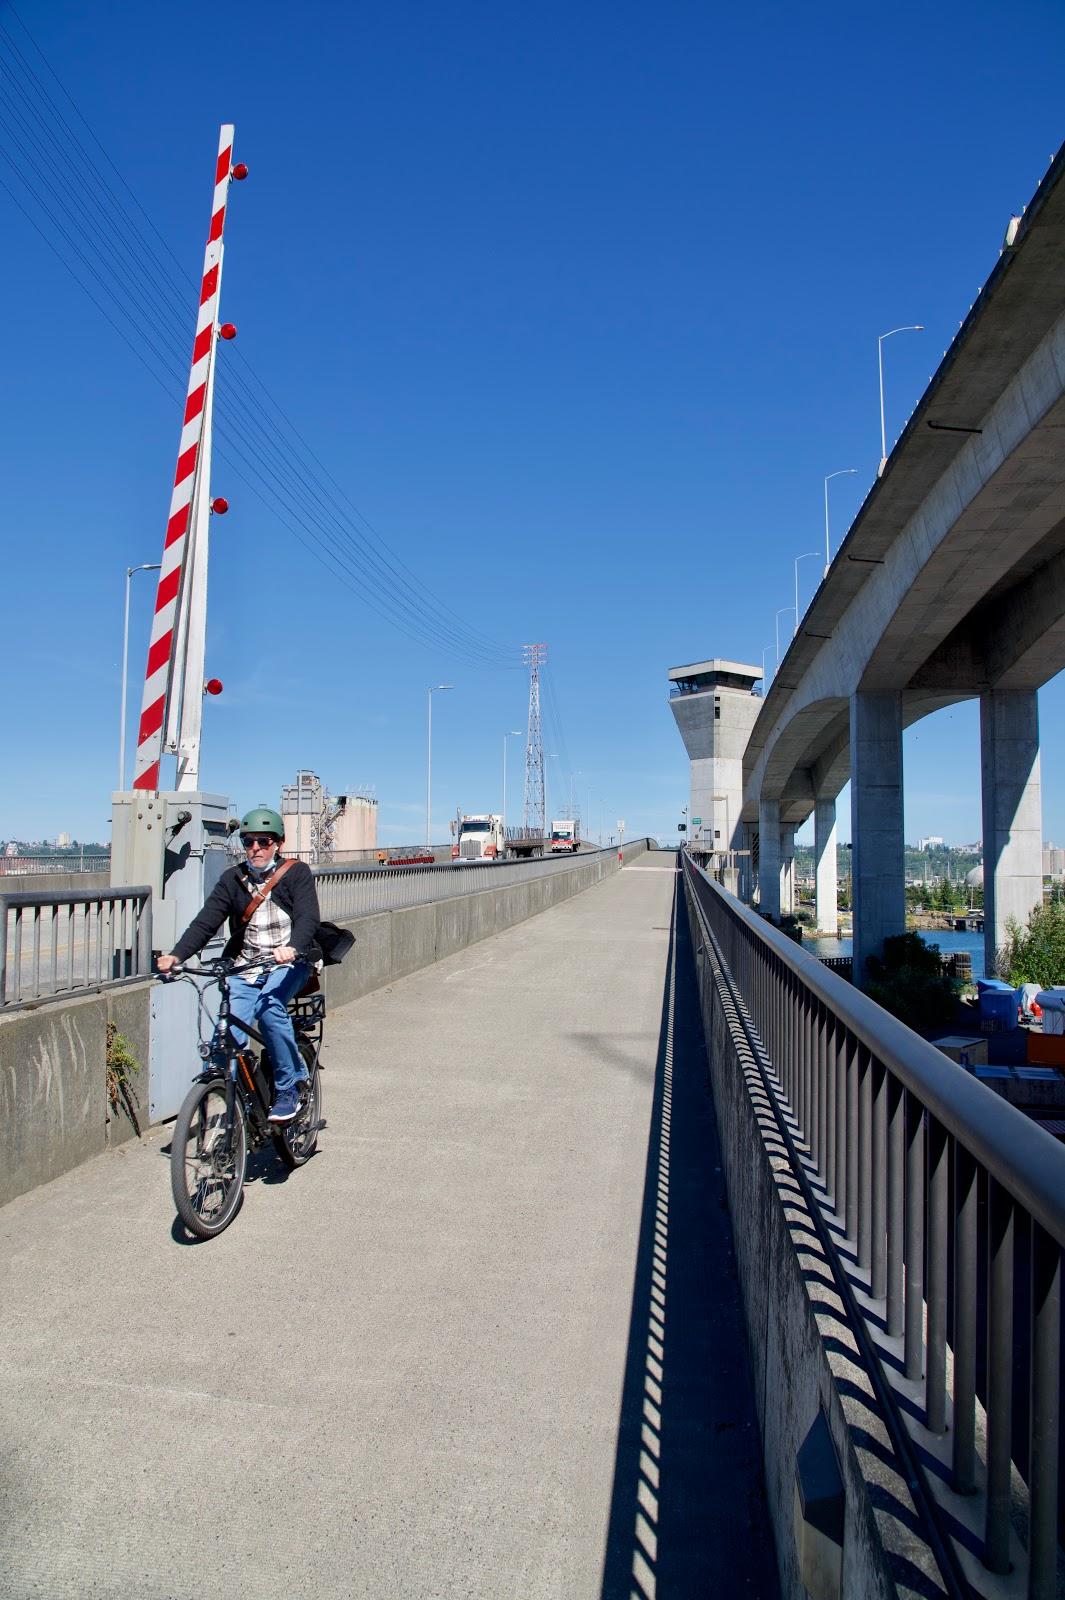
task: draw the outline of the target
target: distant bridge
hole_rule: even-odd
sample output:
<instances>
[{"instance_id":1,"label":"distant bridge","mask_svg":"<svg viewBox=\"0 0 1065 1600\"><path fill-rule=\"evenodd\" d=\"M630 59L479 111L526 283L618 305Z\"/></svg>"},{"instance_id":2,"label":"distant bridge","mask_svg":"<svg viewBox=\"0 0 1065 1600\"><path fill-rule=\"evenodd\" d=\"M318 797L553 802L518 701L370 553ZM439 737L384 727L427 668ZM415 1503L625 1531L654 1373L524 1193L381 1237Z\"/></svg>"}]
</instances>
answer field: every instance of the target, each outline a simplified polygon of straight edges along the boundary
<instances>
[{"instance_id":1,"label":"distant bridge","mask_svg":"<svg viewBox=\"0 0 1065 1600\"><path fill-rule=\"evenodd\" d=\"M760 907L778 916L795 827L814 813L820 926L835 926L835 797L851 783L856 972L885 937L904 928L902 729L938 709L968 698L980 698L987 963L991 971L1010 916L1023 921L1042 896L1042 846L1037 689L1065 667L1065 153L1059 153L896 446L804 617L761 707L743 758L743 800L736 840L757 851Z\"/></svg>"}]
</instances>

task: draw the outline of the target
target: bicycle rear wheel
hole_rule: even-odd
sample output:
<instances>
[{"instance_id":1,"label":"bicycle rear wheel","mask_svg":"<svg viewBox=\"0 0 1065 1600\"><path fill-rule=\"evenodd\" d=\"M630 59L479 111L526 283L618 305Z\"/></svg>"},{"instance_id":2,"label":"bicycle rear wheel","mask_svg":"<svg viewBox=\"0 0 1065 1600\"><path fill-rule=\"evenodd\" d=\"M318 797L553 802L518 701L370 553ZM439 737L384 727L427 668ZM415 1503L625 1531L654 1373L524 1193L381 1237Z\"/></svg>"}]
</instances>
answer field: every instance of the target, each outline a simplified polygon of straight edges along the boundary
<instances>
[{"instance_id":1,"label":"bicycle rear wheel","mask_svg":"<svg viewBox=\"0 0 1065 1600\"><path fill-rule=\"evenodd\" d=\"M210 1238L221 1232L235 1216L242 1200L247 1160L247 1136L245 1111L241 1096L237 1094L233 1110L232 1137L227 1139L226 1082L219 1078L193 1084L180 1109L175 1124L171 1150L171 1179L174 1202L183 1224L200 1238Z\"/></svg>"},{"instance_id":2,"label":"bicycle rear wheel","mask_svg":"<svg viewBox=\"0 0 1065 1600\"><path fill-rule=\"evenodd\" d=\"M317 1144L321 1104L320 1077L313 1049L301 1039L299 1049L309 1075L307 1092L297 1116L292 1122L282 1125L274 1134L275 1145L284 1164L292 1169L302 1166L313 1154Z\"/></svg>"}]
</instances>

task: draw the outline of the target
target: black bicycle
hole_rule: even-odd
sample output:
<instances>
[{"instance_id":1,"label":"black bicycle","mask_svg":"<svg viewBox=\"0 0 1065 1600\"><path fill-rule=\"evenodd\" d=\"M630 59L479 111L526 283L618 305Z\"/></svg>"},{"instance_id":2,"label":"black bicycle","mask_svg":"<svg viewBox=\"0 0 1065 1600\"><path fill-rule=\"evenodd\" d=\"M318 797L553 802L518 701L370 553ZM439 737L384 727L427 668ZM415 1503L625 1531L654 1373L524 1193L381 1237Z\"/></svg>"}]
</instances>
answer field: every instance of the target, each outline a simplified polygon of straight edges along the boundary
<instances>
[{"instance_id":1,"label":"black bicycle","mask_svg":"<svg viewBox=\"0 0 1065 1600\"><path fill-rule=\"evenodd\" d=\"M320 992L298 996L288 1003L298 1046L309 1076L298 1086L299 1106L295 1119L280 1125L268 1121L274 1097L273 1069L264 1038L251 1024L231 1020L229 979L254 969L223 958L196 968L182 964L171 969L172 979L207 980L221 989L217 1020L211 1023L198 985L201 1025L200 1055L205 1064L178 1111L171 1148L172 1191L178 1214L187 1228L202 1239L216 1236L233 1220L242 1202L249 1150L259 1150L271 1139L283 1163L292 1170L305 1164L314 1153L322 1127L319 1060L324 1028L325 996ZM234 1037L234 1025L261 1047L258 1051ZM210 1028L210 1038L204 1038L204 1020Z\"/></svg>"}]
</instances>

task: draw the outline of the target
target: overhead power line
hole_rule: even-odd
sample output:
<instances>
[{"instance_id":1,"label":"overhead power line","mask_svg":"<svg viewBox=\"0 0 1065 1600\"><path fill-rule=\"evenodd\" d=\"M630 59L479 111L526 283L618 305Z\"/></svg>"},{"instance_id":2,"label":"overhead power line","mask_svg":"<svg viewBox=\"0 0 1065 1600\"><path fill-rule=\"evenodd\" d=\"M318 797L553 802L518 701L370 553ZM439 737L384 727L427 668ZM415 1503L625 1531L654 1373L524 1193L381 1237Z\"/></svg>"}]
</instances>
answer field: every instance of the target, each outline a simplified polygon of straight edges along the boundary
<instances>
[{"instance_id":1,"label":"overhead power line","mask_svg":"<svg viewBox=\"0 0 1065 1600\"><path fill-rule=\"evenodd\" d=\"M11 4L6 11L15 18L49 75L161 247L161 255L105 175L9 31L0 22L0 67L11 89L0 110L0 124L8 146L0 150L13 184L0 176L0 185L144 368L177 401L184 393L191 342L190 315L195 287ZM286 530L379 617L427 646L490 667L517 669L517 652L476 631L441 601L389 546L336 479L247 360L241 355L237 363L228 361L216 398L220 455Z\"/></svg>"}]
</instances>

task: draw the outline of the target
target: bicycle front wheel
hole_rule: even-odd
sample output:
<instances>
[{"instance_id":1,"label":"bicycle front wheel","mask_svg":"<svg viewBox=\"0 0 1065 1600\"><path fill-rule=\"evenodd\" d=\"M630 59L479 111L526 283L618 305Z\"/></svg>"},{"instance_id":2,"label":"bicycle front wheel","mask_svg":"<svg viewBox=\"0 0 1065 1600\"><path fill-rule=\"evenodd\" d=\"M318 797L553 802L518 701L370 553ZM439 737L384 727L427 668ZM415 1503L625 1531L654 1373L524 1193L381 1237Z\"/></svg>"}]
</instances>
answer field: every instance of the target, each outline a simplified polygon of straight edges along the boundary
<instances>
[{"instance_id":1,"label":"bicycle front wheel","mask_svg":"<svg viewBox=\"0 0 1065 1600\"><path fill-rule=\"evenodd\" d=\"M247 1159L246 1115L241 1096L235 1096L231 1135L227 1130L226 1082L218 1078L194 1084L181 1106L175 1124L171 1150L171 1185L176 1209L184 1225L199 1238L210 1238L221 1232L235 1216L242 1201Z\"/></svg>"}]
</instances>

